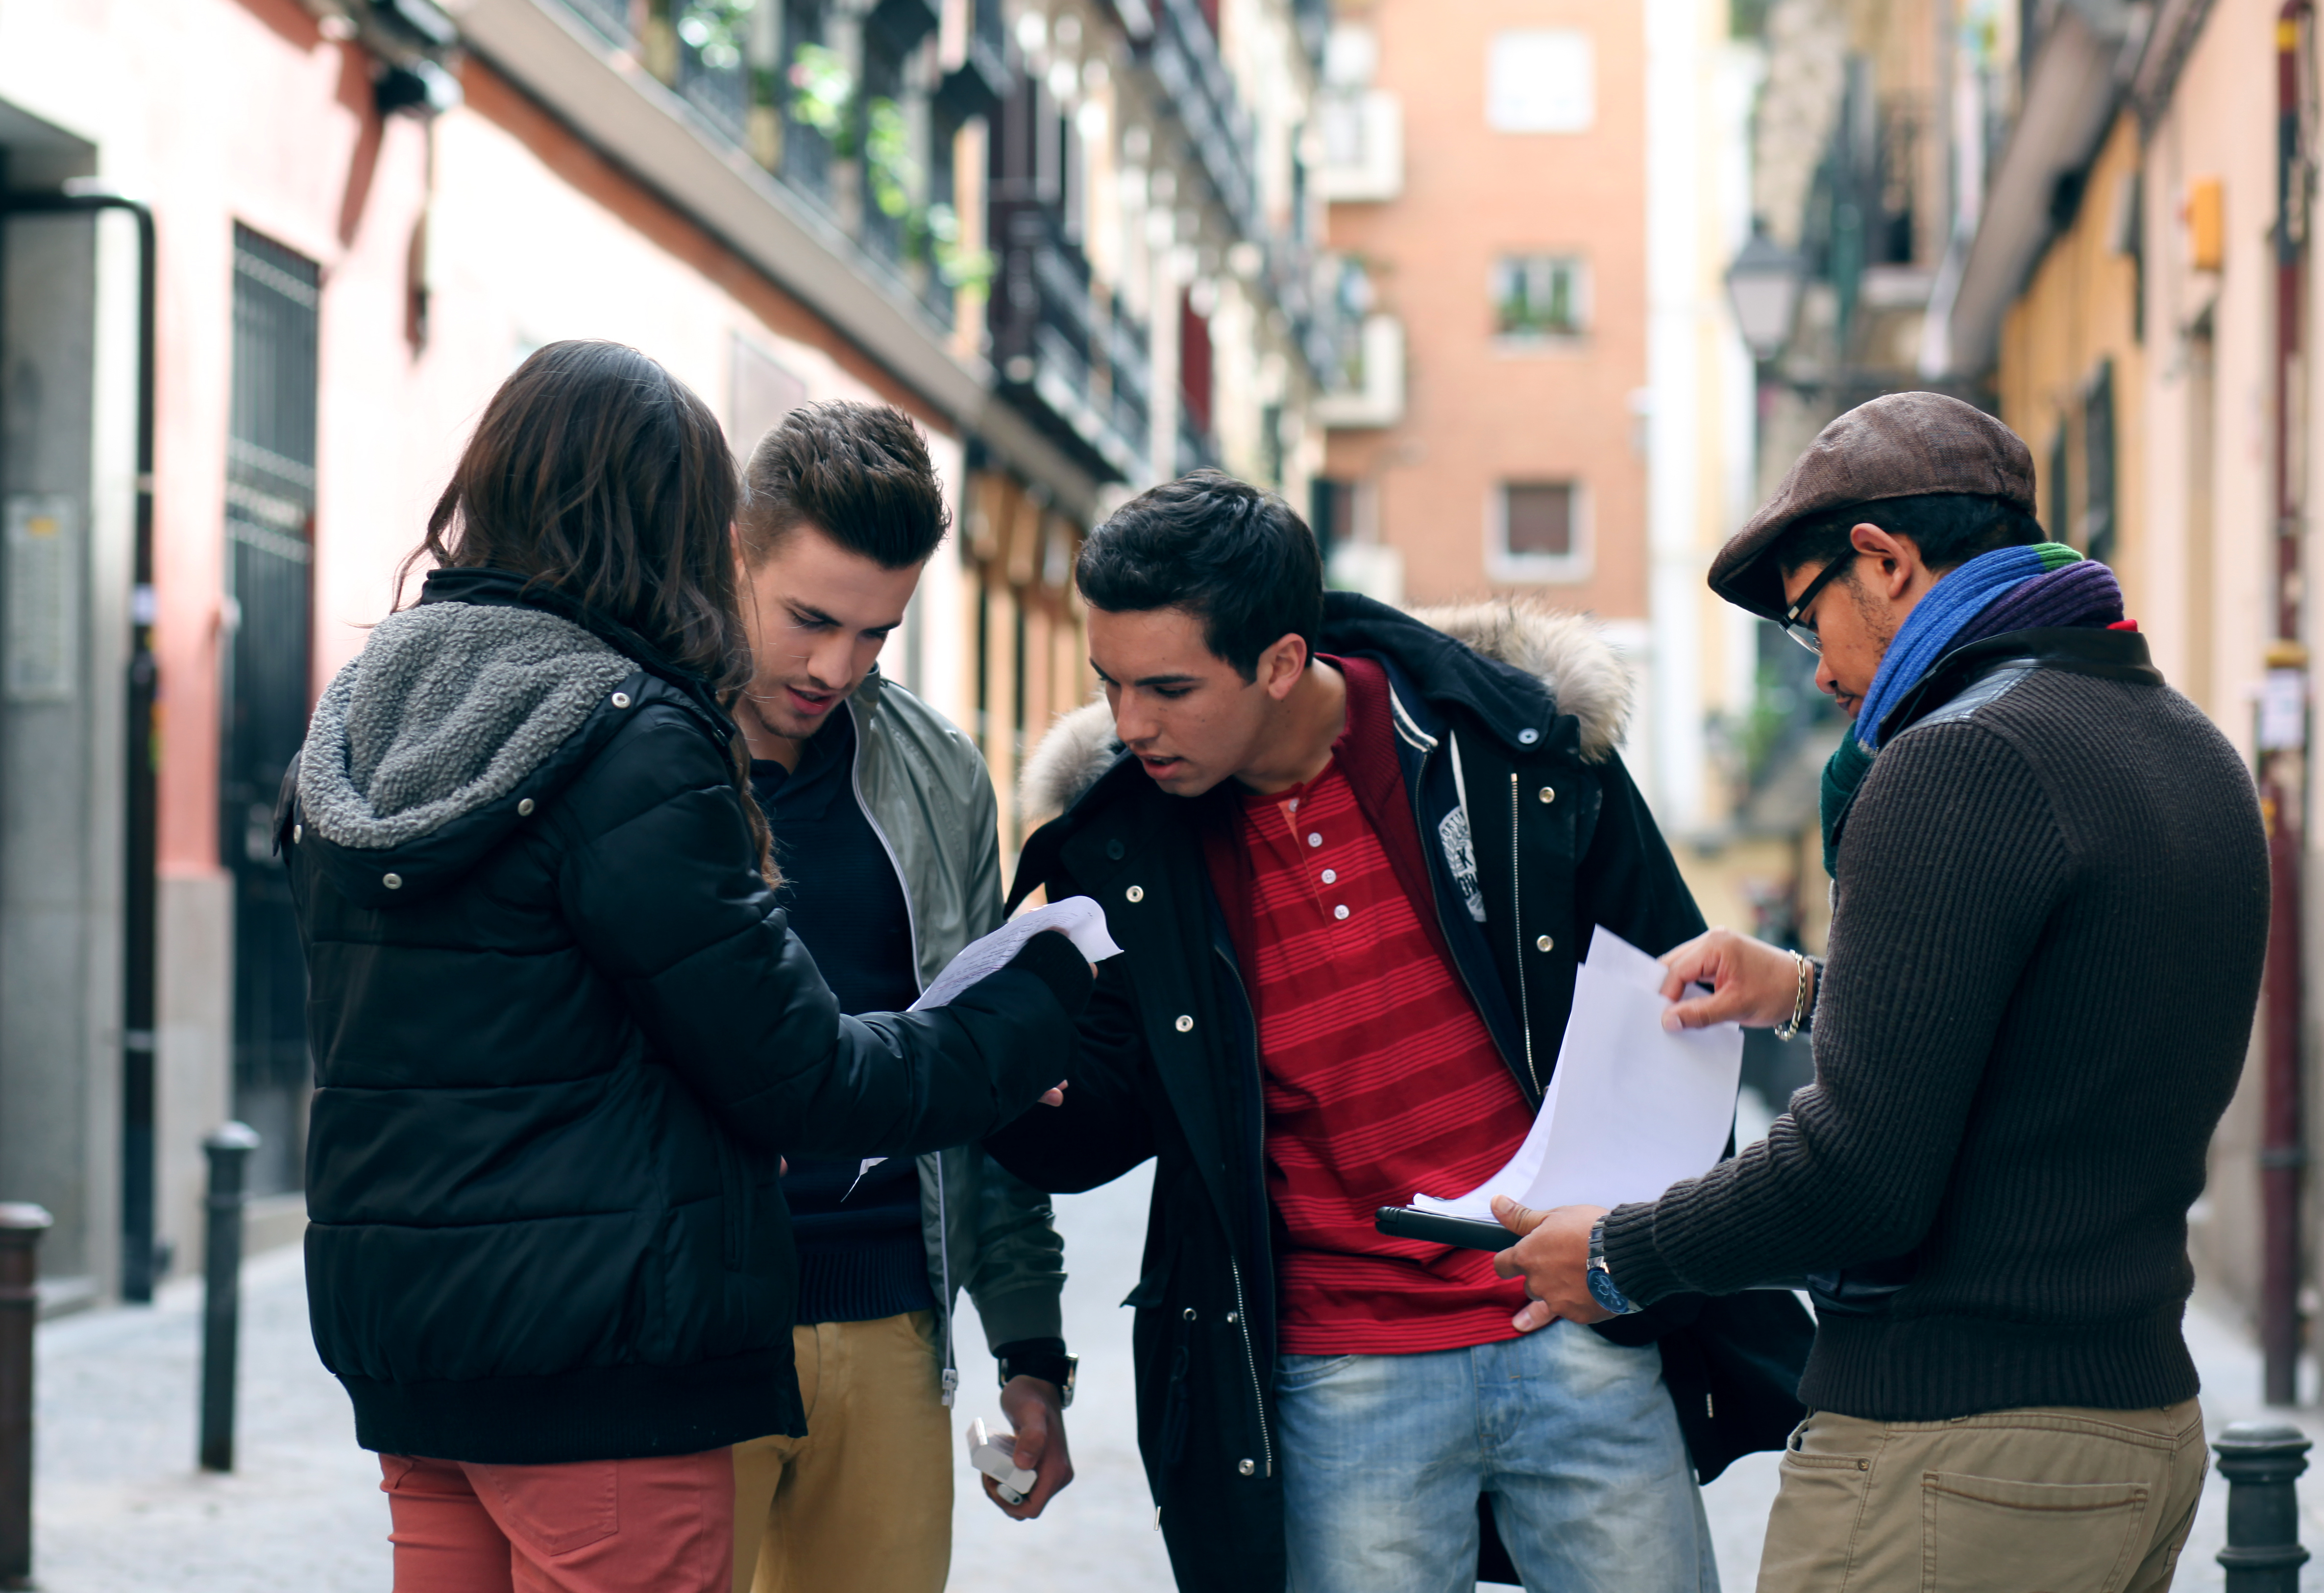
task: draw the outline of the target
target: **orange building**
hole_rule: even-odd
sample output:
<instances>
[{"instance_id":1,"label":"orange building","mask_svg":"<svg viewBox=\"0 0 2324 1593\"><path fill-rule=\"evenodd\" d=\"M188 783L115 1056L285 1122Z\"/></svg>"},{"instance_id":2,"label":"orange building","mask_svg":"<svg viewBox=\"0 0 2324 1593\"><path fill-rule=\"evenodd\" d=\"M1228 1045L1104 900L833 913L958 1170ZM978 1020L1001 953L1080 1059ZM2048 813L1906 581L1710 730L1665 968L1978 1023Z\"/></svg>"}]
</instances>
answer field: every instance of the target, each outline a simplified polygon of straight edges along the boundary
<instances>
[{"instance_id":1,"label":"orange building","mask_svg":"<svg viewBox=\"0 0 2324 1593\"><path fill-rule=\"evenodd\" d=\"M1532 591L1610 619L1643 621L1648 612L1646 467L1640 395L1647 382L1646 6L1593 6L1578 0L1491 0L1452 8L1418 0L1346 0L1327 51L1321 173L1343 306L1367 323L1346 341L1344 395L1327 401L1322 416L1332 428L1315 514L1346 583L1422 603L1493 591Z\"/></svg>"}]
</instances>

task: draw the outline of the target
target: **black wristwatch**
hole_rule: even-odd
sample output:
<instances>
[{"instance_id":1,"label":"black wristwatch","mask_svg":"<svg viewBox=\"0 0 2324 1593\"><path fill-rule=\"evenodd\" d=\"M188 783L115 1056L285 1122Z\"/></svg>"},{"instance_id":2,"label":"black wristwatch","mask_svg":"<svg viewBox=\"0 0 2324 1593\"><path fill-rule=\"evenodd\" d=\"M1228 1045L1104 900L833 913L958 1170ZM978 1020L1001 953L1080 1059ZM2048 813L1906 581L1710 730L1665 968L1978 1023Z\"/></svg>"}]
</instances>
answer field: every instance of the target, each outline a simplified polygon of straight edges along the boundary
<instances>
[{"instance_id":1,"label":"black wristwatch","mask_svg":"<svg viewBox=\"0 0 2324 1593\"><path fill-rule=\"evenodd\" d=\"M1078 1357L1066 1351L1062 1339L1014 1341L996 1349L999 1383L1004 1387L1014 1377L1031 1377L1050 1382L1059 1392L1061 1407L1070 1407L1074 1399Z\"/></svg>"}]
</instances>

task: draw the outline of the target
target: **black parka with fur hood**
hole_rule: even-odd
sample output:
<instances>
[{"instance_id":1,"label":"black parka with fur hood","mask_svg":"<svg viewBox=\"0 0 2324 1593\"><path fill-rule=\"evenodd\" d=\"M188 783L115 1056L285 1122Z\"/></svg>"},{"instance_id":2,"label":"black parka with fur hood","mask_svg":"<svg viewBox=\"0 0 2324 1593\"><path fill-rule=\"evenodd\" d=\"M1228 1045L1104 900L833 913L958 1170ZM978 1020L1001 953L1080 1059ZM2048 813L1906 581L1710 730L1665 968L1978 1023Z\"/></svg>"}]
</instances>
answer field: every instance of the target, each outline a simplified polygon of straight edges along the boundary
<instances>
[{"instance_id":1,"label":"black parka with fur hood","mask_svg":"<svg viewBox=\"0 0 2324 1593\"><path fill-rule=\"evenodd\" d=\"M1013 890L1095 897L1125 954L1101 965L1064 1110L1022 1117L987 1145L1005 1167L1042 1188L1067 1193L1100 1185L1153 1158L1155 1171L1141 1279L1132 1294L1140 1450L1179 1587L1208 1593L1280 1593L1286 1573L1280 1457L1275 1441L1275 1245L1279 1235L1265 1187L1264 1111L1255 1019L1203 857L1199 831L1224 791L1189 800L1163 793L1118 743L1102 702L1065 718L1028 763L1024 779L1029 808L1061 815L1027 841ZM1328 593L1319 651L1374 658L1388 674L1397 748L1447 941L1480 1015L1527 1102L1539 1107L1572 1003L1576 965L1598 924L1656 954L1701 932L1703 922L1616 749L1628 711L1628 678L1609 649L1582 620L1494 604L1409 615L1351 593ZM1699 1477L1707 1482L1739 1453L1778 1447L1804 1412L1794 1396L1812 1325L1790 1294L1759 1293L1720 1301L1684 1295L1600 1326L1616 1342L1660 1344L1666 1383ZM1481 1500L1480 1576L1516 1581Z\"/></svg>"},{"instance_id":2,"label":"black parka with fur hood","mask_svg":"<svg viewBox=\"0 0 2324 1593\"><path fill-rule=\"evenodd\" d=\"M359 1442L376 1450L480 1462L542 1463L694 1452L805 1427L791 1358L795 1267L778 1156L908 1155L979 1139L1058 1079L1073 1039L1069 1001L1087 970L1004 968L938 1012L845 1017L759 876L728 753L732 725L694 677L653 665L638 638L495 571L452 570L430 576L421 604L385 619L320 703L278 820L310 974L309 1030L318 1078L308 1155L308 1285L317 1348L354 1398Z\"/></svg>"}]
</instances>

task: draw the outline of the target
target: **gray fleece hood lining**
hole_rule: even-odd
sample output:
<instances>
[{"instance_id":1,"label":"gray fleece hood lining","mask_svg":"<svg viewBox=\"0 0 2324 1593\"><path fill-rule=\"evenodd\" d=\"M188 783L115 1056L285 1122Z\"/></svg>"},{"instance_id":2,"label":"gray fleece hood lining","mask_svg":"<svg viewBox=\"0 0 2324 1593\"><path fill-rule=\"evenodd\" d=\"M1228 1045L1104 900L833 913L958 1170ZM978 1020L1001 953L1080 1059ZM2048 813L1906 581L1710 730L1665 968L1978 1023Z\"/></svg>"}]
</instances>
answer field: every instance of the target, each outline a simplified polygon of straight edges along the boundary
<instances>
[{"instance_id":1,"label":"gray fleece hood lining","mask_svg":"<svg viewBox=\"0 0 2324 1593\"><path fill-rule=\"evenodd\" d=\"M442 602L397 612L375 627L362 654L339 672L318 705L300 760L297 787L302 821L337 846L382 851L409 843L505 796L555 753L618 683L638 671L632 660L579 625L538 609Z\"/></svg>"}]
</instances>

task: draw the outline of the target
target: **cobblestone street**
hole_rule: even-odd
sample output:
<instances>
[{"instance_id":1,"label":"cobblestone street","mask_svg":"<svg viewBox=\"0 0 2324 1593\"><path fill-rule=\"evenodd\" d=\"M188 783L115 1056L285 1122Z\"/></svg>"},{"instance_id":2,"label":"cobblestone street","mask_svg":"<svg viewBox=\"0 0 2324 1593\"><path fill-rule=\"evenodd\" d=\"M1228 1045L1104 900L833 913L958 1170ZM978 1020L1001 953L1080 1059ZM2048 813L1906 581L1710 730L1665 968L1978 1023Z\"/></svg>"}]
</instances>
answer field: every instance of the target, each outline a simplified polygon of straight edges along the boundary
<instances>
[{"instance_id":1,"label":"cobblestone street","mask_svg":"<svg viewBox=\"0 0 2324 1593\"><path fill-rule=\"evenodd\" d=\"M46 1593L383 1593L389 1585L386 1511L371 1457L355 1449L346 1400L316 1361L306 1323L297 1249L261 1256L246 1271L238 1471L230 1477L202 1475L193 1466L199 1292L189 1279L171 1284L152 1311L112 1311L61 1319L42 1329L36 1574ZM1067 1331L1082 1356L1082 1389L1070 1421L1078 1479L1038 1524L1013 1524L982 1501L964 1469L956 1487L954 1586L1021 1593L1167 1593L1172 1586L1135 1450L1128 1349L1130 1314L1116 1304L1135 1283L1148 1185L1142 1172L1102 1191L1058 1202L1068 1247ZM1771 1454L1744 1460L1706 1491L1725 1588L1750 1589L1776 1466ZM2257 1413L2258 1357L2231 1329L2200 1309L2189 1318L2212 1428ZM2214 1478L2182 1567L2180 1589L2219 1589L2225 1487ZM964 1312L961 1338L964 1392L959 1418L998 1415L980 1328ZM2304 1484L2305 1542L2324 1544L2324 1477ZM2302 1588L2324 1589L2324 1570L2311 1564ZM2301 1423L2324 1437L2324 1420L2310 1407Z\"/></svg>"}]
</instances>

